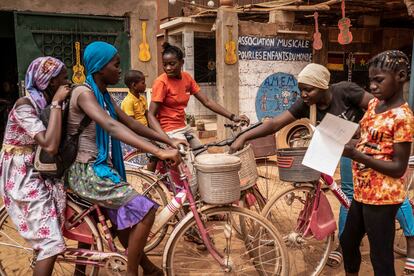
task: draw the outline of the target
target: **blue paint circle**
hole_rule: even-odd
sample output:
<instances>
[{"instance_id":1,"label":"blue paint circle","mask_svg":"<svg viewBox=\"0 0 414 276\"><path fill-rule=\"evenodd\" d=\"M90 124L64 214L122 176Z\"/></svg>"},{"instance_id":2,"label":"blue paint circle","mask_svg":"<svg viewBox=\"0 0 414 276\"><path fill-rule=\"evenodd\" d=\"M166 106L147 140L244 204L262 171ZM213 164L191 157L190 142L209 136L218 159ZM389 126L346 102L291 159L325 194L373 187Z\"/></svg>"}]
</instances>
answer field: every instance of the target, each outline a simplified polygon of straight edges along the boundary
<instances>
[{"instance_id":1,"label":"blue paint circle","mask_svg":"<svg viewBox=\"0 0 414 276\"><path fill-rule=\"evenodd\" d=\"M289 108L300 96L300 91L298 87L298 83L296 79L293 75L286 73L275 73L267 77L260 86L257 93L256 98L255 104L256 108L256 114L259 121L267 117L273 117L278 115Z\"/></svg>"}]
</instances>

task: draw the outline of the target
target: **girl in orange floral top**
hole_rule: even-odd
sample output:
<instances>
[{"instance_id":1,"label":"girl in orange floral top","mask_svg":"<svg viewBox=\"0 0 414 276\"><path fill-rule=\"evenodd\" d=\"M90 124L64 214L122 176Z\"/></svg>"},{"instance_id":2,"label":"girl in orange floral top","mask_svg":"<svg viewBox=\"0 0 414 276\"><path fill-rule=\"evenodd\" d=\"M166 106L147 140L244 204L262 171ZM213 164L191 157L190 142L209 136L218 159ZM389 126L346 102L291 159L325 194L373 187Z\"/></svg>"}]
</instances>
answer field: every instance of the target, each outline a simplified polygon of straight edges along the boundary
<instances>
[{"instance_id":1,"label":"girl in orange floral top","mask_svg":"<svg viewBox=\"0 0 414 276\"><path fill-rule=\"evenodd\" d=\"M395 275L394 265L393 246L395 231L395 218L397 211L406 197L406 188L403 176L407 167L412 139L414 132L414 119L412 111L403 98L403 84L408 78L408 57L400 51L392 50L378 54L369 63L370 91L376 97L369 102L368 110L360 122L361 138L356 147L351 142L346 146L343 155L353 159L354 191L354 199L351 205L343 233L339 239L343 250L346 275L358 275L361 259L359 248L360 242L366 232L370 243L370 255L375 275Z\"/></svg>"}]
</instances>

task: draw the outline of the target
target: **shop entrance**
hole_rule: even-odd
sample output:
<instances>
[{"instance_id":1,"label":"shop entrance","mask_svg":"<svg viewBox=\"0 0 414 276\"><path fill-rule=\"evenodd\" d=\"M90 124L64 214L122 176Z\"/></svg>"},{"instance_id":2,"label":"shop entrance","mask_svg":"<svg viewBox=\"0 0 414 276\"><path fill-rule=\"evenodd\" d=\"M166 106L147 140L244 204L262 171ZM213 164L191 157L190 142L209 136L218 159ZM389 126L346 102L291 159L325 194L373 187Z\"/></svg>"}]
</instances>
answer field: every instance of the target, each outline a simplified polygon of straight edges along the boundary
<instances>
[{"instance_id":1,"label":"shop entrance","mask_svg":"<svg viewBox=\"0 0 414 276\"><path fill-rule=\"evenodd\" d=\"M17 64L15 35L14 28L14 18L12 12L0 12L0 57L1 61L0 72L0 143L2 143L7 120L8 112L11 108L19 96Z\"/></svg>"}]
</instances>

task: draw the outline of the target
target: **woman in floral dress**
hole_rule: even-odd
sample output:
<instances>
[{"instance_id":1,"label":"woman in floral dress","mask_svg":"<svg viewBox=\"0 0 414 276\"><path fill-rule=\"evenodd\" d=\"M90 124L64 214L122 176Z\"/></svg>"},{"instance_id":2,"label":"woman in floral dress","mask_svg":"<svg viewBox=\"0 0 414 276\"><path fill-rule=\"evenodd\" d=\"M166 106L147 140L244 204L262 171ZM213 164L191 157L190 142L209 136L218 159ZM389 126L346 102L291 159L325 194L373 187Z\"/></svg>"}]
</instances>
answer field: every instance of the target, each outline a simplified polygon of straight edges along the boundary
<instances>
[{"instance_id":1,"label":"woman in floral dress","mask_svg":"<svg viewBox=\"0 0 414 276\"><path fill-rule=\"evenodd\" d=\"M65 245L61 230L64 217L64 211L66 198L63 182L57 179L44 179L34 170L33 163L35 146L39 145L46 151L52 154L57 152L60 141L62 123L61 104L69 92L66 68L61 61L52 57L39 57L30 64L25 77L25 85L29 95L19 99L11 111L8 120L0 156L0 192L9 215L21 235L32 247L35 251L36 259L33 275L51 275L57 254L62 253L65 249ZM49 123L47 129L39 118L40 111L51 103L51 111Z\"/></svg>"}]
</instances>

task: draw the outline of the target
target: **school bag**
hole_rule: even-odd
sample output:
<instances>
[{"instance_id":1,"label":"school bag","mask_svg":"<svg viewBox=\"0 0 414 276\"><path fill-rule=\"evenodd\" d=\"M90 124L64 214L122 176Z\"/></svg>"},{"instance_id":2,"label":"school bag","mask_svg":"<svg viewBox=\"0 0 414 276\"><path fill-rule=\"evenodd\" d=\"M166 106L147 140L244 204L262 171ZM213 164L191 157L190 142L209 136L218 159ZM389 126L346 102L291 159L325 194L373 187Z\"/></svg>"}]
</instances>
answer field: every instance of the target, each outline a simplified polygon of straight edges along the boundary
<instances>
[{"instance_id":1,"label":"school bag","mask_svg":"<svg viewBox=\"0 0 414 276\"><path fill-rule=\"evenodd\" d=\"M57 155L51 155L45 151L38 145L36 148L34 163L34 168L40 173L42 177L50 177L59 178L63 177L65 173L74 162L77 156L78 148L79 136L90 123L92 121L86 114L80 123L78 130L75 134L67 135L67 124L69 109L69 105L72 92L78 85L72 87L68 97L62 104L62 126L61 141ZM41 111L40 118L47 129L50 115L50 105Z\"/></svg>"}]
</instances>

